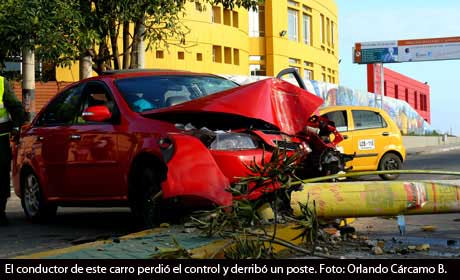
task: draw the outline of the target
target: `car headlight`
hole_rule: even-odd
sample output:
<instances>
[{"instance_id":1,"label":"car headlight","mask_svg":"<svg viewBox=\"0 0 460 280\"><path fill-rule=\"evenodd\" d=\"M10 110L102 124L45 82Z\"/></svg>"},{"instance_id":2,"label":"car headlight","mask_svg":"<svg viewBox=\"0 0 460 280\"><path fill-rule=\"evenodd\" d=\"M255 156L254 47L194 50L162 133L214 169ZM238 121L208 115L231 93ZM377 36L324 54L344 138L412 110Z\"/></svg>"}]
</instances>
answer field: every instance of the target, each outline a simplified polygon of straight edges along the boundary
<instances>
[{"instance_id":1,"label":"car headlight","mask_svg":"<svg viewBox=\"0 0 460 280\"><path fill-rule=\"evenodd\" d=\"M257 144L251 136L247 134L237 133L220 133L216 135L215 140L211 143L210 148L213 150L242 150L255 149L259 146Z\"/></svg>"}]
</instances>

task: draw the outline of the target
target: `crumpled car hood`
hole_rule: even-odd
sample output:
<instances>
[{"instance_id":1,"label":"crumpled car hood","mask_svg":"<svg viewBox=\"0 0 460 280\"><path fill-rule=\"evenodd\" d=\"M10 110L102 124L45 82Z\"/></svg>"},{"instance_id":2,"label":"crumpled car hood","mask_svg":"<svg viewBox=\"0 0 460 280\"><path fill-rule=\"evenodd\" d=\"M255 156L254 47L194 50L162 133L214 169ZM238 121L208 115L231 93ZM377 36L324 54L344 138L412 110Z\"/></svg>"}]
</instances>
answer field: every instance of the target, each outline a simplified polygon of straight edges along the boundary
<instances>
[{"instance_id":1,"label":"crumpled car hood","mask_svg":"<svg viewBox=\"0 0 460 280\"><path fill-rule=\"evenodd\" d=\"M304 129L307 123L308 119L323 102L321 98L314 95L305 90L279 79L272 78L217 93L190 101L174 106L146 112L142 113L142 115L153 118L158 117L162 119L175 118L178 114L203 113L210 113L212 118L213 113L234 115L254 119L261 120L276 127L282 132L287 134L294 135Z\"/></svg>"}]
</instances>

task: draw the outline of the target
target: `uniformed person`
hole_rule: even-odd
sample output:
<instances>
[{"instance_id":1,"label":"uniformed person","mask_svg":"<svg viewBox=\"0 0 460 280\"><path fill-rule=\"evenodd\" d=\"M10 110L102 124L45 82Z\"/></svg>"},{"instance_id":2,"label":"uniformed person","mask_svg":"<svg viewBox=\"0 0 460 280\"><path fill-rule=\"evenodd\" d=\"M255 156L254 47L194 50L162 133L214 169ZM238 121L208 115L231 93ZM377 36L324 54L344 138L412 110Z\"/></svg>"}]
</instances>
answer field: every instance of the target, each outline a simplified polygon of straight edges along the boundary
<instances>
[{"instance_id":1,"label":"uniformed person","mask_svg":"<svg viewBox=\"0 0 460 280\"><path fill-rule=\"evenodd\" d=\"M10 143L10 137L18 137L19 128L25 121L26 117L24 109L21 103L16 96L10 85L4 77L0 76L0 226L7 225L8 221L5 212L6 204L11 192L10 179L11 161L12 157Z\"/></svg>"}]
</instances>

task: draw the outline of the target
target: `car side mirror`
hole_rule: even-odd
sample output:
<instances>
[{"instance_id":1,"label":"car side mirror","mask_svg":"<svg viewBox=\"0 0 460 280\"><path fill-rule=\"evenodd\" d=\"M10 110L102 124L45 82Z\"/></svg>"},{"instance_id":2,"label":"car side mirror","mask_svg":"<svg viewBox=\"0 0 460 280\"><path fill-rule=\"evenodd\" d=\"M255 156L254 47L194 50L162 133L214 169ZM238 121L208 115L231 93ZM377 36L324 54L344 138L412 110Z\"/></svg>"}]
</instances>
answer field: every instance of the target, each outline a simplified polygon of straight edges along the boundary
<instances>
[{"instance_id":1,"label":"car side mirror","mask_svg":"<svg viewBox=\"0 0 460 280\"><path fill-rule=\"evenodd\" d=\"M112 114L107 106L103 105L97 105L95 106L90 106L86 108L82 114L82 116L85 121L92 122L103 122L109 120L112 116Z\"/></svg>"}]
</instances>

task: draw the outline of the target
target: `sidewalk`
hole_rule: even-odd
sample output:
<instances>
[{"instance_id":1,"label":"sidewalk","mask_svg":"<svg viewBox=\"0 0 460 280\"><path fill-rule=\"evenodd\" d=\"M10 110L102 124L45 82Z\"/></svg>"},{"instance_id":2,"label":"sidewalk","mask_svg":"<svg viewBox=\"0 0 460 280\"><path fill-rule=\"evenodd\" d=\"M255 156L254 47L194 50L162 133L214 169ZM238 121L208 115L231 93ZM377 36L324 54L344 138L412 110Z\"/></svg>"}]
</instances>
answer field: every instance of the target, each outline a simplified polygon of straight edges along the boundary
<instances>
[{"instance_id":1,"label":"sidewalk","mask_svg":"<svg viewBox=\"0 0 460 280\"><path fill-rule=\"evenodd\" d=\"M460 149L460 143L452 143L454 144L438 145L421 147L413 148L408 148L406 149L406 153L408 156L425 154L429 154L442 152L446 152L455 150Z\"/></svg>"},{"instance_id":2,"label":"sidewalk","mask_svg":"<svg viewBox=\"0 0 460 280\"><path fill-rule=\"evenodd\" d=\"M157 228L127 235L122 237L109 240L99 241L58 249L21 256L15 257L15 259L149 259L162 257L165 258L184 258L184 255L189 255L194 259L208 259L216 257L223 257L223 251L232 241L217 237L209 238L203 232L196 230L190 232L181 225L164 228ZM292 225L278 225L276 232L277 237L285 240L289 240L294 244L298 244L302 242L301 238L293 240L301 231L292 228ZM274 245L274 250L278 251L285 248L278 245Z\"/></svg>"}]
</instances>

